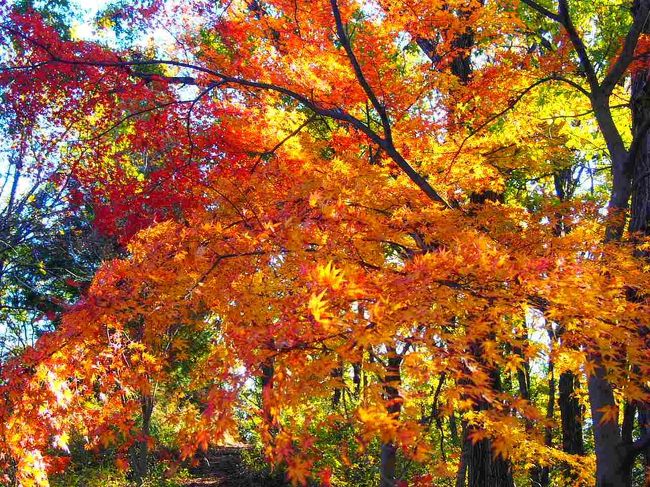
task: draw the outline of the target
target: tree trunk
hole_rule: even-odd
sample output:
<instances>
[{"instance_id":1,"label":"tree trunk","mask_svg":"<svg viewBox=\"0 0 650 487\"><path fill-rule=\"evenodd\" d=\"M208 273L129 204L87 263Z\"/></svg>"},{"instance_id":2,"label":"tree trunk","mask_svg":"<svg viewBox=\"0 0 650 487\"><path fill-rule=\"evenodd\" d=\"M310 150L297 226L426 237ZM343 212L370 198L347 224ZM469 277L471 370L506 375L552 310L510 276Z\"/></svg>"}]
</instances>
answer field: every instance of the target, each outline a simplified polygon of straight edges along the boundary
<instances>
[{"instance_id":1,"label":"tree trunk","mask_svg":"<svg viewBox=\"0 0 650 487\"><path fill-rule=\"evenodd\" d=\"M629 487L631 483L631 466L626 460L625 448L617 422L613 421L602 422L604 408L617 408L612 385L607 381L600 355L596 351L590 358L595 367L594 373L588 378L588 388L593 428L597 469L596 487ZM608 223L605 239L609 241L616 241L622 238L625 226L625 218L632 189L632 179L633 169L621 137L614 123L609 106L609 97L592 95L592 105L597 121L607 145L612 164L612 174L613 184L608 207L610 221Z\"/></svg>"},{"instance_id":2,"label":"tree trunk","mask_svg":"<svg viewBox=\"0 0 650 487\"><path fill-rule=\"evenodd\" d=\"M579 388L578 378L571 372L563 372L560 376L558 385L559 389L558 405L560 410L562 435L562 450L567 453L584 455L583 426L583 410L574 392ZM579 181L574 181L572 169L565 169L555 173L554 182L557 196L560 201L566 201L573 197ZM557 220L554 233L558 236L566 235L571 229L567 225L563 214L557 212L556 216ZM549 330L549 339L554 340L560 338L564 332L564 327L560 325L556 334Z\"/></svg>"},{"instance_id":3,"label":"tree trunk","mask_svg":"<svg viewBox=\"0 0 650 487\"><path fill-rule=\"evenodd\" d=\"M633 73L631 87L631 102L633 142L630 152L630 162L633 166L632 196L630 222L630 232L646 236L650 234L650 137L649 133L650 125L650 85L648 81L650 74L650 70L643 69ZM646 35L650 29L646 28Z\"/></svg>"},{"instance_id":4,"label":"tree trunk","mask_svg":"<svg viewBox=\"0 0 650 487\"><path fill-rule=\"evenodd\" d=\"M638 414L638 424L641 437L650 437L650 409L647 404L639 407ZM650 448L645 448L643 455L644 465L646 474L645 483L646 486L650 486Z\"/></svg>"},{"instance_id":5,"label":"tree trunk","mask_svg":"<svg viewBox=\"0 0 650 487\"><path fill-rule=\"evenodd\" d=\"M627 449L623 442L617 421L611 421L603 422L603 413L602 408L616 407L612 386L605 378L605 372L602 367L598 367L588 380L589 395L594 434L595 450L597 462L596 487L631 487L631 466L627 460Z\"/></svg>"},{"instance_id":6,"label":"tree trunk","mask_svg":"<svg viewBox=\"0 0 650 487\"><path fill-rule=\"evenodd\" d=\"M361 379L362 373L361 362L356 362L352 364L353 377L354 391L356 397L358 397L360 393L361 387Z\"/></svg>"},{"instance_id":7,"label":"tree trunk","mask_svg":"<svg viewBox=\"0 0 650 487\"><path fill-rule=\"evenodd\" d=\"M332 398L332 407L337 408L340 403L343 391L341 387L335 387ZM343 365L332 370L331 377L335 379L343 379Z\"/></svg>"},{"instance_id":8,"label":"tree trunk","mask_svg":"<svg viewBox=\"0 0 650 487\"><path fill-rule=\"evenodd\" d=\"M558 405L560 410L562 434L562 445L563 451L567 453L585 455L582 427L583 427L583 413L582 408L575 394L576 390L579 386L578 378L571 372L565 372L560 375L559 384L559 392Z\"/></svg>"},{"instance_id":9,"label":"tree trunk","mask_svg":"<svg viewBox=\"0 0 650 487\"><path fill-rule=\"evenodd\" d=\"M472 444L468 437L466 441L470 442L468 460L468 487L515 487L509 462L500 457L494 458L491 442L486 439Z\"/></svg>"},{"instance_id":10,"label":"tree trunk","mask_svg":"<svg viewBox=\"0 0 650 487\"><path fill-rule=\"evenodd\" d=\"M467 448L467 473L468 487L514 487L514 481L512 475L510 463L500 456L495 457L490 439L486 439L473 443L470 438L473 429L467 428L464 443L464 449ZM497 391L502 391L500 373L498 369L493 369L490 374L493 389ZM482 364L481 355L481 346L478 342L474 342L470 350L478 362ZM489 409L489 403L482 401L476 407L477 411Z\"/></svg>"},{"instance_id":11,"label":"tree trunk","mask_svg":"<svg viewBox=\"0 0 650 487\"><path fill-rule=\"evenodd\" d=\"M650 184L647 173L650 148L647 131L650 123L650 108L648 104L647 72L643 70L634 74L632 82L632 94L633 140L629 155L623 146L622 140L613 122L608 105L610 101L593 96L592 103L597 120L608 146L612 163L613 186L609 206L610 211L620 213L609 226L606 237L609 241L622 238L625 221L623 217L631 195L633 199L631 211L630 231L646 234L648 227ZM613 386L607 380L600 358L597 354L592 359L595 365L595 373L587 379L592 417L597 465L597 487L631 487L631 474L634 456L630 443L626 442L616 421L602 422L604 408L616 408ZM634 16L639 15L637 8L639 2L635 2Z\"/></svg>"},{"instance_id":12,"label":"tree trunk","mask_svg":"<svg viewBox=\"0 0 650 487\"><path fill-rule=\"evenodd\" d=\"M470 443L467 439L467 425L463 422L462 431L462 437L463 441L459 466L457 470L456 480L455 487L465 487L466 483L467 470L467 466L469 461L469 449Z\"/></svg>"},{"instance_id":13,"label":"tree trunk","mask_svg":"<svg viewBox=\"0 0 650 487\"><path fill-rule=\"evenodd\" d=\"M554 363L550 358L548 364L549 372L548 387L549 389L546 414L546 418L550 423L554 416L555 407L556 383L554 373ZM531 476L531 483L533 487L550 487L550 466L539 467L541 466L536 466L532 469ZM553 443L553 427L549 425L545 427L544 441L546 446L551 447ZM553 339L552 333L550 338Z\"/></svg>"},{"instance_id":14,"label":"tree trunk","mask_svg":"<svg viewBox=\"0 0 650 487\"><path fill-rule=\"evenodd\" d=\"M144 394L141 398L141 405L142 423L141 436L136 442L131 452L131 467L134 479L137 485L141 485L145 479L148 473L149 451L149 440L151 420L154 404L153 396Z\"/></svg>"},{"instance_id":15,"label":"tree trunk","mask_svg":"<svg viewBox=\"0 0 650 487\"><path fill-rule=\"evenodd\" d=\"M631 87L631 101L633 142L630 151L631 162L634 166L633 174L631 210L629 231L633 234L633 238L650 236L650 76L650 69L643 69L633 73ZM638 404L638 425L641 438L650 435L650 403ZM644 466L646 474L645 485L650 485L650 448L646 448L643 453ZM650 258L650 252L646 252L641 257ZM646 26L644 33L649 34L650 27ZM640 330L648 336L648 328ZM647 57L644 64L647 65Z\"/></svg>"},{"instance_id":16,"label":"tree trunk","mask_svg":"<svg viewBox=\"0 0 650 487\"><path fill-rule=\"evenodd\" d=\"M387 409L389 414L398 417L401 411L401 398L399 394L399 387L401 384L401 375L400 368L403 356L390 346L383 388L387 402ZM397 478L397 449L394 443L390 442L381 445L380 484L381 487L395 487Z\"/></svg>"},{"instance_id":17,"label":"tree trunk","mask_svg":"<svg viewBox=\"0 0 650 487\"><path fill-rule=\"evenodd\" d=\"M275 436L275 418L271 412L271 408L273 399L274 365L274 361L271 358L261 365L261 370L262 374L261 378L262 394L261 400L262 404L262 416L271 437Z\"/></svg>"}]
</instances>

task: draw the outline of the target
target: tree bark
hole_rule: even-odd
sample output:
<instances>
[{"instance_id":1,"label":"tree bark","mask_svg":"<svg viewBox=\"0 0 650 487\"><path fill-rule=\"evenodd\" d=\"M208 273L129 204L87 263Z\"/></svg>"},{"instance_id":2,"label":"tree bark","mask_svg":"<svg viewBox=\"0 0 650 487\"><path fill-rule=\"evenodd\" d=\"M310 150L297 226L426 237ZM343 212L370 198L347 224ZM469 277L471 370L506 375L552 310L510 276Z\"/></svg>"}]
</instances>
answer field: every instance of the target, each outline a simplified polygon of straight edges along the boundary
<instances>
[{"instance_id":1,"label":"tree bark","mask_svg":"<svg viewBox=\"0 0 650 487\"><path fill-rule=\"evenodd\" d=\"M343 391L341 387L335 387L333 392L332 399L332 407L337 408L340 403ZM343 375L343 366L341 366L336 368L332 370L331 374L332 378L337 379L342 379Z\"/></svg>"},{"instance_id":2,"label":"tree bark","mask_svg":"<svg viewBox=\"0 0 650 487\"><path fill-rule=\"evenodd\" d=\"M650 69L642 69L632 74L631 91L631 102L633 143L630 149L630 156L633 167L632 197L631 202L629 230L633 239L639 239L650 235L650 75ZM650 404L638 404L638 421L639 431L642 437L650 434L649 414ZM643 457L646 474L646 485L650 485L650 449L646 448L643 453ZM650 252L645 252L638 257L650 258ZM643 32L647 35L650 28L646 27ZM640 331L648 336L648 329ZM644 59L646 66L650 59ZM631 436L628 441L632 441Z\"/></svg>"},{"instance_id":3,"label":"tree bark","mask_svg":"<svg viewBox=\"0 0 650 487\"><path fill-rule=\"evenodd\" d=\"M467 428L464 440L464 449L467 448L467 487L515 487L510 463L501 456L495 457L490 439L486 439L473 443L470 439L472 428ZM492 386L496 391L501 391L501 375L498 369L493 369L490 374ZM471 352L478 362L482 363L481 344L473 341ZM475 408L480 411L489 409L489 404L485 401L480 401Z\"/></svg>"},{"instance_id":4,"label":"tree bark","mask_svg":"<svg viewBox=\"0 0 650 487\"><path fill-rule=\"evenodd\" d=\"M579 378L573 373L568 371L560 374L558 385L559 392L558 399L558 405L560 412L562 440L562 448L565 453L584 455L583 422L583 409L574 393L579 387ZM573 168L567 168L554 173L554 183L556 191L556 195L560 201L564 202L572 198L579 183L573 176ZM563 214L559 212L555 215L557 220L554 232L556 236L563 236L570 232L571 228L567 224ZM564 327L559 325L556 333L549 329L549 337L551 341L561 338L564 332Z\"/></svg>"},{"instance_id":5,"label":"tree bark","mask_svg":"<svg viewBox=\"0 0 650 487\"><path fill-rule=\"evenodd\" d=\"M491 442L486 439L473 444L467 439L470 444L468 459L468 487L515 487L509 462L500 457L494 458Z\"/></svg>"},{"instance_id":6,"label":"tree bark","mask_svg":"<svg viewBox=\"0 0 650 487\"><path fill-rule=\"evenodd\" d=\"M638 408L638 424L641 437L650 437L650 409L646 403ZM645 482L645 486L650 486L650 447L646 447L643 452L643 457L646 475Z\"/></svg>"},{"instance_id":7,"label":"tree bark","mask_svg":"<svg viewBox=\"0 0 650 487\"><path fill-rule=\"evenodd\" d=\"M623 442L617 421L603 421L603 412L601 408L616 407L612 386L605 378L605 371L600 365L588 379L588 386L593 427L595 448L597 463L597 478L596 487L631 487L631 464L627 466L628 460L627 449Z\"/></svg>"},{"instance_id":8,"label":"tree bark","mask_svg":"<svg viewBox=\"0 0 650 487\"><path fill-rule=\"evenodd\" d=\"M650 124L650 86L648 82L650 75L650 69L643 69L633 72L631 86L631 102L633 143L630 149L630 162L633 167L631 214L629 229L631 233L637 233L643 236L650 234L650 138L649 134ZM648 34L650 29L646 27L643 33ZM646 64L649 59L645 59Z\"/></svg>"},{"instance_id":9,"label":"tree bark","mask_svg":"<svg viewBox=\"0 0 650 487\"><path fill-rule=\"evenodd\" d=\"M389 352L383 389L387 402L387 409L389 414L398 417L401 411L401 397L399 393L399 387L401 384L401 374L400 369L403 356L397 353L395 348L389 346ZM380 487L395 487L397 478L397 448L393 442L383 443L381 447L380 482Z\"/></svg>"},{"instance_id":10,"label":"tree bark","mask_svg":"<svg viewBox=\"0 0 650 487\"><path fill-rule=\"evenodd\" d=\"M607 229L606 240L611 241L621 240L624 231L626 211L628 207L632 189L632 170L630 161L621 136L614 122L609 105L609 96L599 95L593 95L591 104L599 127L607 145L612 165L612 188L608 208L610 221Z\"/></svg>"},{"instance_id":11,"label":"tree bark","mask_svg":"<svg viewBox=\"0 0 650 487\"><path fill-rule=\"evenodd\" d=\"M262 412L263 418L269 428L269 432L273 437L274 427L274 418L271 412L272 393L274 378L274 362L272 358L262 364L261 369L262 374L261 377L262 395L261 399L262 405Z\"/></svg>"},{"instance_id":12,"label":"tree bark","mask_svg":"<svg viewBox=\"0 0 650 487\"><path fill-rule=\"evenodd\" d=\"M575 394L575 392L579 386L578 378L571 372L564 372L560 375L559 382L559 392L558 405L560 410L562 434L562 447L564 452L572 454L584 455L583 424L583 413L582 408Z\"/></svg>"},{"instance_id":13,"label":"tree bark","mask_svg":"<svg viewBox=\"0 0 650 487\"><path fill-rule=\"evenodd\" d=\"M554 374L554 363L550 358L548 364L549 372L548 387L549 389L546 414L546 419L550 422L554 418L556 389L556 382ZM531 476L531 483L533 487L550 487L550 466L536 466L532 469ZM551 447L553 443L553 428L549 424L545 429L544 441L546 446ZM552 333L550 338L553 339Z\"/></svg>"},{"instance_id":14,"label":"tree bark","mask_svg":"<svg viewBox=\"0 0 650 487\"><path fill-rule=\"evenodd\" d=\"M140 400L141 404L142 423L141 436L136 442L131 452L131 467L134 480L137 485L141 485L145 479L148 473L149 451L149 440L151 420L154 404L154 400L152 395L143 395Z\"/></svg>"}]
</instances>

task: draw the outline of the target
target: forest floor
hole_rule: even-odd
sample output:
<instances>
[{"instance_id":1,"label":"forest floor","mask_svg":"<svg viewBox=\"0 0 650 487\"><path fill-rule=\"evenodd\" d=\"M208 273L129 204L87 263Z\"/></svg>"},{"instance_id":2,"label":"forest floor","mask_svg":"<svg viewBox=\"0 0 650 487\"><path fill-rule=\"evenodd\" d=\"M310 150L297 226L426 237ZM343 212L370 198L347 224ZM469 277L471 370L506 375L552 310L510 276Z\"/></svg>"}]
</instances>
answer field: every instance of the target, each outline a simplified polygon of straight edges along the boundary
<instances>
[{"instance_id":1,"label":"forest floor","mask_svg":"<svg viewBox=\"0 0 650 487\"><path fill-rule=\"evenodd\" d=\"M197 458L199 464L189 470L191 477L182 482L183 487L281 487L288 485L280 478L272 478L262 472L264 469L253 471L250 466L246 465L242 456L247 447L234 446L232 447L222 447L211 449Z\"/></svg>"},{"instance_id":2,"label":"forest floor","mask_svg":"<svg viewBox=\"0 0 650 487\"><path fill-rule=\"evenodd\" d=\"M246 468L243 463L242 454L244 448L240 447L223 447L210 450L200 456L198 465L190 469L190 474L193 476L182 483L183 487L243 487L248 485L246 482Z\"/></svg>"}]
</instances>

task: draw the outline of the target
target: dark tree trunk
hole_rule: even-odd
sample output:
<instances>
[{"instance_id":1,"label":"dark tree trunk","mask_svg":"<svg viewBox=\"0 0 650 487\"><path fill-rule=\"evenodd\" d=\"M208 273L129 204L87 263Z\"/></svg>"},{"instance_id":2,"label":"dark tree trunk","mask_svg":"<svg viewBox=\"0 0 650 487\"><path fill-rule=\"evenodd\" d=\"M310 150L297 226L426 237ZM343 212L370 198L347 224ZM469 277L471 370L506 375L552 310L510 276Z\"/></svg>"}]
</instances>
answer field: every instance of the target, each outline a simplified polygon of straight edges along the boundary
<instances>
[{"instance_id":1,"label":"dark tree trunk","mask_svg":"<svg viewBox=\"0 0 650 487\"><path fill-rule=\"evenodd\" d=\"M576 396L576 391L579 387L579 379L571 372L562 372L558 382L559 395L557 399L560 412L562 440L562 448L565 453L584 455L583 424L584 411ZM580 181L574 177L573 167L558 170L554 175L554 184L557 198L563 202L571 199L574 195ZM568 234L571 230L563 213L559 212L555 214L556 220L554 231L556 236L562 236ZM555 380L552 376L549 382L549 401L547 409L547 419L553 419L555 396ZM550 327L548 331L550 341L552 342L560 338L564 332L564 327L560 325L555 333ZM546 431L547 446L551 444L552 431ZM548 362L552 373L553 362Z\"/></svg>"},{"instance_id":2,"label":"dark tree trunk","mask_svg":"<svg viewBox=\"0 0 650 487\"><path fill-rule=\"evenodd\" d=\"M467 437L467 425L463 422L462 435L462 441L463 439L461 455L459 465L457 471L455 487L465 487L466 483L467 469L470 454L469 447L471 443Z\"/></svg>"},{"instance_id":3,"label":"dark tree trunk","mask_svg":"<svg viewBox=\"0 0 650 487\"><path fill-rule=\"evenodd\" d=\"M470 442L468 460L468 487L515 487L509 462L500 457L494 458L491 442L488 440L481 440L473 445L469 439L465 441Z\"/></svg>"},{"instance_id":4,"label":"dark tree trunk","mask_svg":"<svg viewBox=\"0 0 650 487\"><path fill-rule=\"evenodd\" d=\"M575 394L579 386L579 378L571 372L564 372L560 375L558 387L559 391L558 406L560 410L562 437L562 448L565 453L584 455L583 426L583 410ZM566 201L572 198L579 183L573 176L573 170L569 168L557 172L554 176L554 182L557 196L560 201ZM554 232L557 236L565 235L570 232L570 228L567 224L563 214L557 212L556 216L557 220ZM556 334L549 330L549 336L552 341L561 337L564 332L564 328L559 326Z\"/></svg>"},{"instance_id":5,"label":"dark tree trunk","mask_svg":"<svg viewBox=\"0 0 650 487\"><path fill-rule=\"evenodd\" d=\"M342 388L335 386L332 398L332 405L335 409L339 406L341 400L342 394ZM343 375L343 366L334 369L331 373L332 378L337 379L342 379Z\"/></svg>"},{"instance_id":6,"label":"dark tree trunk","mask_svg":"<svg viewBox=\"0 0 650 487\"><path fill-rule=\"evenodd\" d=\"M399 416L401 409L401 398L399 392L399 388L401 384L401 374L400 369L403 356L397 353L395 349L391 347L389 351L383 389L387 402L387 410L391 415ZM380 487L395 487L397 478L397 449L393 442L381 444Z\"/></svg>"},{"instance_id":7,"label":"dark tree trunk","mask_svg":"<svg viewBox=\"0 0 650 487\"><path fill-rule=\"evenodd\" d=\"M602 408L613 407L615 403L612 386L605 378L605 371L599 366L588 380L588 384L591 412L593 424L595 450L597 462L597 487L631 487L631 465L627 460L627 449L623 442L617 421L602 422L603 416Z\"/></svg>"},{"instance_id":8,"label":"dark tree trunk","mask_svg":"<svg viewBox=\"0 0 650 487\"><path fill-rule=\"evenodd\" d=\"M630 221L630 232L646 236L650 234L650 138L649 134L650 124L650 85L649 80L650 70L644 69L633 74L631 86L631 101L633 142L630 152L631 163L633 167L632 193Z\"/></svg>"},{"instance_id":9,"label":"dark tree trunk","mask_svg":"<svg viewBox=\"0 0 650 487\"><path fill-rule=\"evenodd\" d=\"M554 365L553 361L549 359L548 365L549 371L548 387L549 389L546 414L546 418L550 423L554 416L555 406L556 384L554 373ZM531 470L531 483L533 487L550 487L550 466L545 466L543 467L537 466ZM545 427L544 441L546 446L551 447L553 443L553 429L550 425ZM553 338L553 334L551 333L551 341Z\"/></svg>"},{"instance_id":10,"label":"dark tree trunk","mask_svg":"<svg viewBox=\"0 0 650 487\"><path fill-rule=\"evenodd\" d=\"M131 451L131 467L134 480L137 485L141 485L145 479L148 473L149 451L149 440L151 420L154 404L153 396L149 395L141 396L141 407L142 421L141 436L134 445Z\"/></svg>"},{"instance_id":11,"label":"dark tree trunk","mask_svg":"<svg viewBox=\"0 0 650 487\"><path fill-rule=\"evenodd\" d=\"M630 151L630 156L634 168L633 172L630 231L635 237L647 237L650 233L650 69L642 69L633 74L631 86L631 101L633 142ZM650 403L638 404L638 421L639 431L642 438L650 436ZM643 452L644 465L646 474L645 485L650 485L650 448L646 448ZM650 252L646 252L642 257L650 258ZM644 33L649 34L650 27L646 26ZM640 331L648 336L648 328ZM645 58L646 66L649 60ZM635 8L639 8L636 1Z\"/></svg>"},{"instance_id":12,"label":"dark tree trunk","mask_svg":"<svg viewBox=\"0 0 650 487\"><path fill-rule=\"evenodd\" d=\"M467 487L515 487L510 463L499 455L495 457L491 441L486 439L473 443L470 438L473 429L467 428L463 447L467 449ZM498 369L493 369L490 374L492 386L496 391L502 391L500 373ZM478 362L482 363L481 345L475 341L472 346L472 353ZM482 401L476 407L477 411L489 409L489 403Z\"/></svg>"},{"instance_id":13,"label":"dark tree trunk","mask_svg":"<svg viewBox=\"0 0 650 487\"><path fill-rule=\"evenodd\" d=\"M263 418L269 428L269 432L273 437L274 427L273 427L275 419L271 413L272 392L274 379L274 363L272 359L262 364L261 369L262 374L261 378L262 394L262 412Z\"/></svg>"},{"instance_id":14,"label":"dark tree trunk","mask_svg":"<svg viewBox=\"0 0 650 487\"><path fill-rule=\"evenodd\" d=\"M582 408L575 393L579 386L578 378L571 372L564 372L560 375L559 382L559 392L558 405L560 410L562 434L562 448L565 453L584 455L583 426L583 413Z\"/></svg>"},{"instance_id":15,"label":"dark tree trunk","mask_svg":"<svg viewBox=\"0 0 650 487\"><path fill-rule=\"evenodd\" d=\"M642 438L650 437L650 407L646 404L639 407L638 414L638 422L640 434ZM643 453L644 466L646 474L645 485L650 487L650 447L646 447Z\"/></svg>"},{"instance_id":16,"label":"dark tree trunk","mask_svg":"<svg viewBox=\"0 0 650 487\"><path fill-rule=\"evenodd\" d=\"M356 362L352 364L353 377L354 389L355 396L359 396L361 388L361 374L362 376L361 364L360 362Z\"/></svg>"},{"instance_id":17,"label":"dark tree trunk","mask_svg":"<svg viewBox=\"0 0 650 487\"><path fill-rule=\"evenodd\" d=\"M467 448L467 487L515 487L510 462L500 456L495 458L491 441L486 439L473 444L469 439L473 429L467 428L463 449ZM493 202L502 201L503 194L490 191L469 195L471 202L478 205L489 201ZM530 392L530 379L527 366L524 366L517 374L520 393L525 398L529 398ZM503 391L501 374L498 368L490 368L491 387L496 391ZM477 362L485 367L489 367L484 363L481 342L475 340L470 347L470 351ZM485 410L490 407L487 402L481 401L474 407L478 410ZM485 338L493 340L493 335Z\"/></svg>"}]
</instances>

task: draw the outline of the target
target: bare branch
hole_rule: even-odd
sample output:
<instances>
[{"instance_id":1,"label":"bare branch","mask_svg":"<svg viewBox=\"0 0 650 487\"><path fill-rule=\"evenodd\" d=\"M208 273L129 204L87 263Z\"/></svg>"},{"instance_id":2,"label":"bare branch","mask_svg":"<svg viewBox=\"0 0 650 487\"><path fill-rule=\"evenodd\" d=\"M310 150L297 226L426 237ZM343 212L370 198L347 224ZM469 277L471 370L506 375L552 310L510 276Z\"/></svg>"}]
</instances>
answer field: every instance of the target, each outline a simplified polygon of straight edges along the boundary
<instances>
[{"instance_id":1,"label":"bare branch","mask_svg":"<svg viewBox=\"0 0 650 487\"><path fill-rule=\"evenodd\" d=\"M464 138L452 159L451 164L455 162L468 140L480 132L493 122L514 108L524 96L538 86L551 81L561 81L569 84L587 96L589 96L587 92L578 84L568 79L553 75L536 81L520 92L513 100L509 102L506 108L491 116L474 129Z\"/></svg>"},{"instance_id":2,"label":"bare branch","mask_svg":"<svg viewBox=\"0 0 650 487\"><path fill-rule=\"evenodd\" d=\"M299 126L288 135L278 142L272 149L262 152L255 163L250 169L250 173L253 173L262 160L264 156L269 156L275 154L276 151L290 139L297 135L304 128L316 119L316 115L313 115L307 119Z\"/></svg>"}]
</instances>

